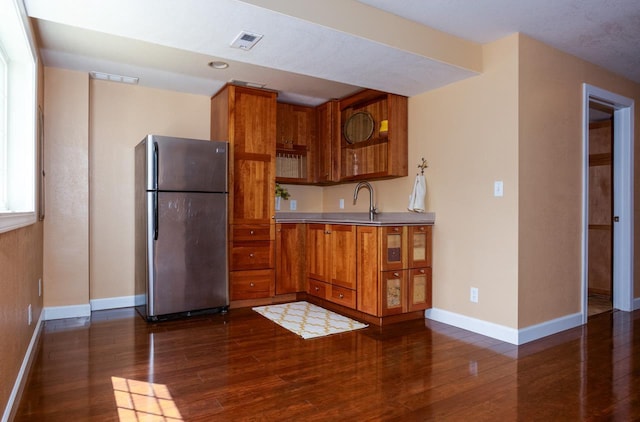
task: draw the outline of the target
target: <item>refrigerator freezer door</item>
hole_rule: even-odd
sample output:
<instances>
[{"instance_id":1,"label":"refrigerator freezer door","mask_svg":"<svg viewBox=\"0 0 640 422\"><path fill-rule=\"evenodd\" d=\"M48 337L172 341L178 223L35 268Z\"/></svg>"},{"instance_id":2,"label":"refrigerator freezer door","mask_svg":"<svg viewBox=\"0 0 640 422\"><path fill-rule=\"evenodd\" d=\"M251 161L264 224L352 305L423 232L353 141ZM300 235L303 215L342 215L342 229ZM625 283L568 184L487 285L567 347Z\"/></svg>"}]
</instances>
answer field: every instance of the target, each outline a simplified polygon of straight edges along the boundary
<instances>
[{"instance_id":1,"label":"refrigerator freezer door","mask_svg":"<svg viewBox=\"0 0 640 422\"><path fill-rule=\"evenodd\" d=\"M147 190L176 191L205 192L227 192L227 154L228 144L225 142L175 138L153 135L148 135L146 139L147 171Z\"/></svg>"},{"instance_id":2,"label":"refrigerator freezer door","mask_svg":"<svg viewBox=\"0 0 640 422\"><path fill-rule=\"evenodd\" d=\"M152 223L147 226L150 246L149 264L150 268L147 302L147 317L228 306L228 279L226 245L226 214L227 194L171 192L148 192L147 207L152 208L157 197L157 211L149 209L147 214L151 217L157 215L156 226Z\"/></svg>"}]
</instances>

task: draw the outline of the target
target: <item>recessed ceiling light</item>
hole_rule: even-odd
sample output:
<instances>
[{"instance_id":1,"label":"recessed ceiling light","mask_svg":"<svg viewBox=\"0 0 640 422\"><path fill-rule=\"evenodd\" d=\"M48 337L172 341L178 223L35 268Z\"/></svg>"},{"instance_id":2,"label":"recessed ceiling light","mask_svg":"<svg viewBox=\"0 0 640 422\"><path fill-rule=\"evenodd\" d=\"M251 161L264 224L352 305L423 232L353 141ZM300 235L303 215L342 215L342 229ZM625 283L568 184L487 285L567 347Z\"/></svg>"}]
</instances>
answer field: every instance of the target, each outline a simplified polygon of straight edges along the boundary
<instances>
[{"instance_id":1,"label":"recessed ceiling light","mask_svg":"<svg viewBox=\"0 0 640 422\"><path fill-rule=\"evenodd\" d=\"M209 66L215 69L225 69L229 67L229 64L225 62L221 61L213 61L208 63Z\"/></svg>"},{"instance_id":2,"label":"recessed ceiling light","mask_svg":"<svg viewBox=\"0 0 640 422\"><path fill-rule=\"evenodd\" d=\"M91 78L93 79L109 81L124 83L131 84L138 84L140 78L134 77L126 76L111 74L103 72L91 71L89 73Z\"/></svg>"}]
</instances>

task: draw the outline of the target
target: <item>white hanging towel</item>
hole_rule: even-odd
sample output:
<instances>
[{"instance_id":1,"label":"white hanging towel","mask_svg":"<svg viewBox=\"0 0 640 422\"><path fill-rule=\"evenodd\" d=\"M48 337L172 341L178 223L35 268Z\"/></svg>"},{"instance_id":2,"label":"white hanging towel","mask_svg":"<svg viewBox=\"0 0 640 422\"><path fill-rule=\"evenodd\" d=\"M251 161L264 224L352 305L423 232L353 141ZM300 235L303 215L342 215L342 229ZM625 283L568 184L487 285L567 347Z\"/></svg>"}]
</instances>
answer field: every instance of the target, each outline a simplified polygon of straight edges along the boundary
<instances>
[{"instance_id":1,"label":"white hanging towel","mask_svg":"<svg viewBox=\"0 0 640 422\"><path fill-rule=\"evenodd\" d=\"M420 174L415 176L416 177L412 193L411 193L409 201L408 210L414 212L425 213L425 206L426 184L425 176Z\"/></svg>"}]
</instances>

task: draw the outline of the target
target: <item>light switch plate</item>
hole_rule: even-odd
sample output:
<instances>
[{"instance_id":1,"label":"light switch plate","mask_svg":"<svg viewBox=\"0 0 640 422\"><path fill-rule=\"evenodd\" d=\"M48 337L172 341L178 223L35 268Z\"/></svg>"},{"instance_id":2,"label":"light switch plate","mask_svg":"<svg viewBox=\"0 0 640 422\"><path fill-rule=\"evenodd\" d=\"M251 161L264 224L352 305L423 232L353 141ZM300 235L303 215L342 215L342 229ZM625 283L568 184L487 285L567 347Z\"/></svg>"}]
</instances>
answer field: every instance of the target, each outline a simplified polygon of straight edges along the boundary
<instances>
[{"instance_id":1,"label":"light switch plate","mask_svg":"<svg viewBox=\"0 0 640 422\"><path fill-rule=\"evenodd\" d=\"M344 199L340 199L339 202L339 207L340 209L344 209Z\"/></svg>"},{"instance_id":2,"label":"light switch plate","mask_svg":"<svg viewBox=\"0 0 640 422\"><path fill-rule=\"evenodd\" d=\"M295 211L297 208L297 201L292 199L292 200L289 201L290 209L291 211Z\"/></svg>"},{"instance_id":3,"label":"light switch plate","mask_svg":"<svg viewBox=\"0 0 640 422\"><path fill-rule=\"evenodd\" d=\"M503 181L495 181L494 184L494 197L502 197L504 192L503 189Z\"/></svg>"}]
</instances>

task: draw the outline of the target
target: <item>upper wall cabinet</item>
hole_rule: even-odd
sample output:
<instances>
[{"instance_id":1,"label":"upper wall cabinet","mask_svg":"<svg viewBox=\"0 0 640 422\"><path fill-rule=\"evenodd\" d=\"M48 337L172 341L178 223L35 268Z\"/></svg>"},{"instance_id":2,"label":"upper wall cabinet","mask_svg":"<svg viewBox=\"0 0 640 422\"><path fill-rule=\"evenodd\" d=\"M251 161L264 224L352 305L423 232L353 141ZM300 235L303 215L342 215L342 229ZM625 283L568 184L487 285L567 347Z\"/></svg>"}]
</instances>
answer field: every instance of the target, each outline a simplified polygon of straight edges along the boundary
<instances>
[{"instance_id":1,"label":"upper wall cabinet","mask_svg":"<svg viewBox=\"0 0 640 422\"><path fill-rule=\"evenodd\" d=\"M277 103L276 138L276 181L283 183L308 183L313 182L315 170L314 152L312 148L316 143L317 132L316 127L316 108L283 103Z\"/></svg>"},{"instance_id":2,"label":"upper wall cabinet","mask_svg":"<svg viewBox=\"0 0 640 422\"><path fill-rule=\"evenodd\" d=\"M365 90L339 101L340 111L339 115L341 132L339 156L340 168L340 181L352 181L366 179L380 179L407 176L408 172L407 164L408 142L407 128L408 124L407 105L407 97L371 90Z\"/></svg>"},{"instance_id":3,"label":"upper wall cabinet","mask_svg":"<svg viewBox=\"0 0 640 422\"><path fill-rule=\"evenodd\" d=\"M340 181L340 168L339 164L340 146L340 136L339 101L333 100L316 107L317 129L317 140L313 148L316 160L314 183L323 184L336 183Z\"/></svg>"},{"instance_id":4,"label":"upper wall cabinet","mask_svg":"<svg viewBox=\"0 0 640 422\"><path fill-rule=\"evenodd\" d=\"M314 108L282 103L278 103L277 116L276 157L276 180L281 183L332 184L362 180L372 180L407 176L408 126L407 97L373 90L364 90L345 98L330 101Z\"/></svg>"}]
</instances>

